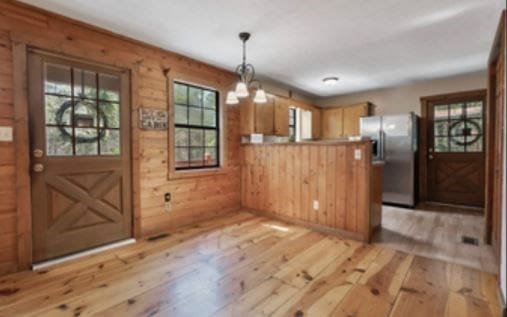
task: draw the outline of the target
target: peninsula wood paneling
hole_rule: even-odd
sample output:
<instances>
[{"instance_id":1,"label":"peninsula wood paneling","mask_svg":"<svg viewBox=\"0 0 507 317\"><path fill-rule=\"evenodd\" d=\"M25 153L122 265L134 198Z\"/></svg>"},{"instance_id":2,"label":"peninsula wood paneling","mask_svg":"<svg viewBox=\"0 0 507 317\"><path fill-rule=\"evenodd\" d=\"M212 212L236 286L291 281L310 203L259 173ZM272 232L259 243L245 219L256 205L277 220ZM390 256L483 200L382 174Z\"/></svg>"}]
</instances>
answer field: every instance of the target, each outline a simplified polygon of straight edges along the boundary
<instances>
[{"instance_id":1,"label":"peninsula wood paneling","mask_svg":"<svg viewBox=\"0 0 507 317\"><path fill-rule=\"evenodd\" d=\"M336 229L350 233L354 237L365 240L369 239L370 183L371 156L370 148L366 142L346 142L327 145L317 143L248 145L242 146L241 195L243 207L284 218ZM361 150L361 160L354 159L354 150ZM313 210L313 200L319 201L319 210Z\"/></svg>"},{"instance_id":2,"label":"peninsula wood paneling","mask_svg":"<svg viewBox=\"0 0 507 317\"><path fill-rule=\"evenodd\" d=\"M15 112L14 97L16 89L13 79L15 59L12 53L13 47L30 47L92 63L129 69L131 82L132 154L134 233L138 237L178 227L236 209L240 208L239 133L239 106L224 106L223 121L226 130L222 132L226 165L221 172L206 176L176 179L169 178L168 131L145 131L137 128L137 113L139 106L168 110L168 75L175 72L203 79L221 88L230 86L235 78L232 73L177 54L173 53L79 22L16 2L0 1L0 125L15 126ZM21 216L28 214L18 202L24 198L16 195L19 190L17 183L20 179L29 179L28 170L24 166L16 167L17 153L15 146L17 139L27 152L29 146L16 135L14 142L0 143L0 236L0 274L28 266L30 259L22 255L18 237L31 239L29 222ZM173 194L170 212L165 211L163 197L166 192ZM27 124L21 120L20 125ZM28 235L23 231L23 225Z\"/></svg>"}]
</instances>

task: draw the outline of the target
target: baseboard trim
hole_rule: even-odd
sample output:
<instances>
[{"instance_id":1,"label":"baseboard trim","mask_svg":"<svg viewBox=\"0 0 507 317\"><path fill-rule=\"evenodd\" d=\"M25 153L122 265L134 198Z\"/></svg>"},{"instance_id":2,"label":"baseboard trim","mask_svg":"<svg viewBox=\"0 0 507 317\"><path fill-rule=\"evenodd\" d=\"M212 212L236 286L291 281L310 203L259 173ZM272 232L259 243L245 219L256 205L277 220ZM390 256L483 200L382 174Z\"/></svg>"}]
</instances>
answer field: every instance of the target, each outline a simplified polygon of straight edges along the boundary
<instances>
[{"instance_id":1,"label":"baseboard trim","mask_svg":"<svg viewBox=\"0 0 507 317\"><path fill-rule=\"evenodd\" d=\"M46 261L38 263L32 265L32 270L35 271L50 267L65 262L86 256L102 252L108 250L131 244L136 242L137 239L131 238L129 239L123 240L102 246L84 251L65 256L59 258Z\"/></svg>"},{"instance_id":2,"label":"baseboard trim","mask_svg":"<svg viewBox=\"0 0 507 317\"><path fill-rule=\"evenodd\" d=\"M342 229L334 228L301 220L292 218L287 216L275 214L269 212L246 208L242 208L241 211L252 213L252 214L268 218L272 218L284 222L300 226L325 234L337 236L342 238L366 242L363 236L360 234L348 231Z\"/></svg>"}]
</instances>

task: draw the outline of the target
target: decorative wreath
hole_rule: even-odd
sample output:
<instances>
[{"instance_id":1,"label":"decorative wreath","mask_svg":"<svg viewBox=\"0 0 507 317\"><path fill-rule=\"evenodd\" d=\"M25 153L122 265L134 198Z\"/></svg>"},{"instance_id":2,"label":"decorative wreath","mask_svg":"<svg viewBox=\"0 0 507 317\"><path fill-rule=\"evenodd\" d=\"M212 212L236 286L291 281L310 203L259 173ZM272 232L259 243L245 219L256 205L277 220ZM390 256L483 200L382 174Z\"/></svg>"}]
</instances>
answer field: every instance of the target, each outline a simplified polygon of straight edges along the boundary
<instances>
[{"instance_id":1,"label":"decorative wreath","mask_svg":"<svg viewBox=\"0 0 507 317\"><path fill-rule=\"evenodd\" d=\"M460 141L455 137L457 136L452 136L452 141L456 144L460 146L471 145L473 144L480 139L481 135L479 134L477 135L473 135L471 139L469 135L468 134L466 139L465 137L465 141ZM481 132L481 128L477 122L467 120L466 123L468 125L472 125L477 131ZM449 131L451 131L455 128L460 124L466 121L462 120L461 121L457 121L451 124L449 128Z\"/></svg>"},{"instance_id":2,"label":"decorative wreath","mask_svg":"<svg viewBox=\"0 0 507 317\"><path fill-rule=\"evenodd\" d=\"M64 114L68 109L72 107L72 102L73 101L69 100L62 103L56 112L55 119L59 129L63 136L68 138L72 138L72 134L69 133L64 125L63 118ZM78 100L74 106L82 105L88 108L92 108L97 111L100 118L104 123L104 127L108 127L108 121L106 116L102 110L97 108L94 104L85 100ZM97 141L97 138L93 137L77 136L75 138L77 143L92 143ZM106 135L106 131L103 127L99 131L99 139L102 139Z\"/></svg>"}]
</instances>

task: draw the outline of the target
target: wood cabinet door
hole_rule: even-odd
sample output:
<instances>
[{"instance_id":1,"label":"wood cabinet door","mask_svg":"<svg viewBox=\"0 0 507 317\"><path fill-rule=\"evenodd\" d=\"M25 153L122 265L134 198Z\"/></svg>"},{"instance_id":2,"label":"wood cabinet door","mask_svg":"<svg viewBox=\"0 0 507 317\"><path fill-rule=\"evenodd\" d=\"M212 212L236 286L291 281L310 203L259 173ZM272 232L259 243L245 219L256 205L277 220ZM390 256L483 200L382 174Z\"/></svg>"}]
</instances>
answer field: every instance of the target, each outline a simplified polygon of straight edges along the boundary
<instances>
[{"instance_id":1,"label":"wood cabinet door","mask_svg":"<svg viewBox=\"0 0 507 317\"><path fill-rule=\"evenodd\" d=\"M360 118L368 115L368 104L360 104L362 105L349 106L343 108L343 136L347 136L358 135L360 134Z\"/></svg>"},{"instance_id":2,"label":"wood cabinet door","mask_svg":"<svg viewBox=\"0 0 507 317\"><path fill-rule=\"evenodd\" d=\"M240 135L247 135L255 133L255 106L251 99L252 98L243 98L245 99L240 99L240 103L238 105L240 109Z\"/></svg>"},{"instance_id":3,"label":"wood cabinet door","mask_svg":"<svg viewBox=\"0 0 507 317\"><path fill-rule=\"evenodd\" d=\"M313 109L312 112L312 138L316 139L321 137L321 113L320 109Z\"/></svg>"},{"instance_id":4,"label":"wood cabinet door","mask_svg":"<svg viewBox=\"0 0 507 317\"><path fill-rule=\"evenodd\" d=\"M130 161L130 131L129 80L127 72L121 72L34 53L29 53L29 79L31 171L33 247L33 258L35 262L46 260L124 239L132 236Z\"/></svg>"},{"instance_id":5,"label":"wood cabinet door","mask_svg":"<svg viewBox=\"0 0 507 317\"><path fill-rule=\"evenodd\" d=\"M343 136L343 108L335 108L331 109L327 109L323 110L322 115L322 139L330 139L339 138Z\"/></svg>"},{"instance_id":6,"label":"wood cabinet door","mask_svg":"<svg viewBox=\"0 0 507 317\"><path fill-rule=\"evenodd\" d=\"M289 136L289 103L287 99L279 97L275 97L274 125L274 133L279 136Z\"/></svg>"},{"instance_id":7,"label":"wood cabinet door","mask_svg":"<svg viewBox=\"0 0 507 317\"><path fill-rule=\"evenodd\" d=\"M258 133L268 135L274 135L274 123L275 101L275 97L271 95L267 95L268 102L261 104L254 103L255 107L255 132Z\"/></svg>"}]
</instances>

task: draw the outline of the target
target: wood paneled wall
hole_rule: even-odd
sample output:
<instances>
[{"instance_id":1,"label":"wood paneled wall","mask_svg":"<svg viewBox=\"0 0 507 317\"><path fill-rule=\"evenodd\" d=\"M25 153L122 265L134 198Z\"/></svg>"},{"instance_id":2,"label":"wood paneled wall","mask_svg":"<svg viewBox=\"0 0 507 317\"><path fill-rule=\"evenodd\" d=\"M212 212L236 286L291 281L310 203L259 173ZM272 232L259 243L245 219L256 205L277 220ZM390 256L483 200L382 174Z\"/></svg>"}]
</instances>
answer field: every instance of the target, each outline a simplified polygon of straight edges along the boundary
<instances>
[{"instance_id":1,"label":"wood paneled wall","mask_svg":"<svg viewBox=\"0 0 507 317\"><path fill-rule=\"evenodd\" d=\"M86 61L114 66L130 70L131 79L132 119L133 202L135 230L137 236L146 235L214 216L240 207L239 134L239 107L227 105L223 116L227 127L224 153L227 157L227 167L223 172L207 176L177 179L168 179L168 133L164 131L144 131L137 128L137 112L139 107L168 109L168 74L175 72L205 79L221 87L229 86L235 78L231 73L174 53L166 51L63 17L11 1L0 1L0 125L14 126L16 106L14 99L15 90L13 80L14 67L12 49L14 45L34 47L51 52L70 56ZM24 198L18 180L25 180L29 184L28 166L16 166L16 142L20 142L22 148L28 149L28 144L22 140L23 135L18 133L13 142L0 143L0 274L26 268L29 264L20 237L31 240L29 220L23 215L30 214L29 207L19 203ZM165 192L172 193L172 204L170 213L165 212L163 198ZM22 120L18 122L23 126L27 124Z\"/></svg>"},{"instance_id":2,"label":"wood paneled wall","mask_svg":"<svg viewBox=\"0 0 507 317\"><path fill-rule=\"evenodd\" d=\"M368 141L325 144L321 143L242 145L241 195L243 207L285 218L341 230L349 233L353 236L368 241L369 235L371 151ZM357 160L353 157L355 149L361 151L361 159ZM319 201L319 210L313 210L313 200Z\"/></svg>"}]
</instances>

